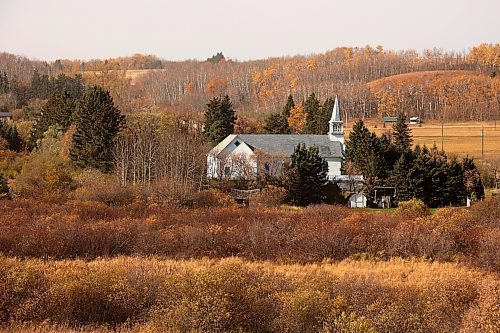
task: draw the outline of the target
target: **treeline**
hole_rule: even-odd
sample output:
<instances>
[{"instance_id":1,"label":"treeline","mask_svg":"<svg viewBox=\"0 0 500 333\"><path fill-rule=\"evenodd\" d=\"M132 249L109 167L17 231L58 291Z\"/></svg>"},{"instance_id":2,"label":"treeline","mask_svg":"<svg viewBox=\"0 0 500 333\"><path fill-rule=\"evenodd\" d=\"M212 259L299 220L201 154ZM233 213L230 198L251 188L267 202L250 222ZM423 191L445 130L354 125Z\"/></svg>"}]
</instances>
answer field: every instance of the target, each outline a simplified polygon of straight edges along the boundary
<instances>
[{"instance_id":1,"label":"treeline","mask_svg":"<svg viewBox=\"0 0 500 333\"><path fill-rule=\"evenodd\" d=\"M383 115L393 116L402 111L410 115L417 116L423 119L439 119L444 121L463 120L461 121L500 119L500 76L490 76L476 72L458 71L435 71L433 72L422 72L399 75L385 78L369 83L370 90L377 101L379 112Z\"/></svg>"},{"instance_id":2,"label":"treeline","mask_svg":"<svg viewBox=\"0 0 500 333\"><path fill-rule=\"evenodd\" d=\"M341 47L318 55L281 58L242 62L230 61L191 61L175 62L160 60L153 56L136 55L132 57L110 59L103 61L91 61L84 64L80 61L57 61L51 64L35 62L30 66L17 64L15 56L4 54L0 58L0 70L27 83L36 68L41 74L56 75L60 72L76 74L85 71L92 80L102 80L91 84L99 84L109 90L121 109L125 111L151 107L167 107L198 115L206 100L213 96L228 94L242 114L259 118L263 114L279 111L285 98L292 93L296 101L303 102L313 91L320 100L337 94L342 97L342 108L352 117L375 117L398 110L409 114L416 114L426 119L440 118L445 114L448 120L483 120L492 119L498 115L498 77L497 79L499 44L483 44L474 48L468 53L447 53L438 49L426 50L422 55L412 50L395 52L378 47L351 48ZM426 82L419 82L417 87L411 84L389 89L389 95L383 95L380 88L374 91L369 82L399 74L437 70L452 71L473 70L478 72L471 77L464 71L464 77L451 82L447 79L435 80L431 91L424 90ZM145 74L131 78L124 73L129 69L156 69ZM29 61L23 58L19 64Z\"/></svg>"}]
</instances>

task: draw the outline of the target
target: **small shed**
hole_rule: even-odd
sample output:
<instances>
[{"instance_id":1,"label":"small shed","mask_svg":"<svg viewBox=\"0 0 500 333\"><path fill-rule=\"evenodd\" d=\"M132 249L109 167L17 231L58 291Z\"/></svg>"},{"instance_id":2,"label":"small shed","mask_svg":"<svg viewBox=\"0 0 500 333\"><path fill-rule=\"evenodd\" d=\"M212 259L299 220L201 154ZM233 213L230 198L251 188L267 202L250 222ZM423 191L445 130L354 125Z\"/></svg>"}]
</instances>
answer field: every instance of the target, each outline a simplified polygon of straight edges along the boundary
<instances>
[{"instance_id":1,"label":"small shed","mask_svg":"<svg viewBox=\"0 0 500 333\"><path fill-rule=\"evenodd\" d=\"M367 197L363 194L353 194L349 199L348 204L350 208L366 208L367 206Z\"/></svg>"}]
</instances>

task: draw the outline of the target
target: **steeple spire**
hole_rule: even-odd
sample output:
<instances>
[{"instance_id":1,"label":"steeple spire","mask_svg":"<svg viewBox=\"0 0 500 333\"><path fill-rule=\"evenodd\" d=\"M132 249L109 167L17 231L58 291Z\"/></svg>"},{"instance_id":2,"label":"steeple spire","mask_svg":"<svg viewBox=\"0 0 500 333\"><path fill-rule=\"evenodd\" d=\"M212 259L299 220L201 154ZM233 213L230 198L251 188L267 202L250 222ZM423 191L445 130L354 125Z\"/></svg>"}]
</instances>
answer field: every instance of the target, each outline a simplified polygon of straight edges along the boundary
<instances>
[{"instance_id":1,"label":"steeple spire","mask_svg":"<svg viewBox=\"0 0 500 333\"><path fill-rule=\"evenodd\" d=\"M336 95L333 109L331 118L329 122L329 133L328 133L330 141L337 141L342 143L343 146L344 142L344 133L342 117L341 116L342 114L340 109L338 97Z\"/></svg>"}]
</instances>

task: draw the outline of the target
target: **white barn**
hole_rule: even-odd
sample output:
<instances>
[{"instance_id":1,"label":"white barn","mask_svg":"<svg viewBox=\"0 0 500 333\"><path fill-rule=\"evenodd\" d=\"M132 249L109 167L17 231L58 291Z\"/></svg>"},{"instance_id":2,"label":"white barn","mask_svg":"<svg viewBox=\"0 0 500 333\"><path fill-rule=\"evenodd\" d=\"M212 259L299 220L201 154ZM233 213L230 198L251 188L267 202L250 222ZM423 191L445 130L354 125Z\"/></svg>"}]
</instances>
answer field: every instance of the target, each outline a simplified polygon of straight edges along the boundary
<instances>
[{"instance_id":1,"label":"white barn","mask_svg":"<svg viewBox=\"0 0 500 333\"><path fill-rule=\"evenodd\" d=\"M338 99L336 98L329 125L329 133L325 135L305 135L297 134L293 135L281 134L232 134L227 137L210 151L207 157L207 178L251 179L259 172L270 173L277 177L281 172L283 160L291 155L298 144L305 144L305 147L318 146L320 155L328 162L328 178L332 180L341 175L341 161L344 148L344 129Z\"/></svg>"}]
</instances>

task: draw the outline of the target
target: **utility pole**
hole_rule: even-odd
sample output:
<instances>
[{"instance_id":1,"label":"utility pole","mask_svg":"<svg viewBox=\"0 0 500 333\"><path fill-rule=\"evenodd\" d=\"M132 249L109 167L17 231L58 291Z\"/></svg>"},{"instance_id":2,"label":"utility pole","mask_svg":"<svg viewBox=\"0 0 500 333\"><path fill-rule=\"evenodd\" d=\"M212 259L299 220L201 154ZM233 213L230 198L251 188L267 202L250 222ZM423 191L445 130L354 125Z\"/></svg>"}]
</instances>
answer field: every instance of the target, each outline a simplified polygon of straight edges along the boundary
<instances>
[{"instance_id":1,"label":"utility pole","mask_svg":"<svg viewBox=\"0 0 500 333\"><path fill-rule=\"evenodd\" d=\"M481 163L483 166L484 162L484 126L483 124L481 131Z\"/></svg>"},{"instance_id":2,"label":"utility pole","mask_svg":"<svg viewBox=\"0 0 500 333\"><path fill-rule=\"evenodd\" d=\"M441 127L441 148L444 153L444 125L443 120L442 118Z\"/></svg>"}]
</instances>

